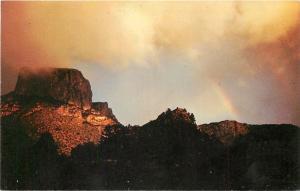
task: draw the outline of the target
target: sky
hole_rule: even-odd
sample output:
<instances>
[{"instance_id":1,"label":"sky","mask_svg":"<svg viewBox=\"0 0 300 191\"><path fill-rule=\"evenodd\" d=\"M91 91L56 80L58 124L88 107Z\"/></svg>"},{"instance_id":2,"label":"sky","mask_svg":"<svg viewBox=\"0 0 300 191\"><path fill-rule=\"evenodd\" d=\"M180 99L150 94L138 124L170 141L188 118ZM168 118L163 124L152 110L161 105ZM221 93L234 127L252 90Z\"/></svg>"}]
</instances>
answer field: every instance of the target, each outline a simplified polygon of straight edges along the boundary
<instances>
[{"instance_id":1,"label":"sky","mask_svg":"<svg viewBox=\"0 0 300 191\"><path fill-rule=\"evenodd\" d=\"M24 66L34 69L42 67L66 67L79 69L90 82L93 93L93 101L107 101L120 122L124 124L143 124L153 119L168 108L182 107L193 113L198 124L220 121L226 119L255 124L272 123L289 123L300 125L300 2L292 1L268 1L254 2L229 1L209 2L202 1L194 2L167 2L149 1L145 2L69 1L62 2L54 1L50 2L40 1L17 2L1 1L2 38L1 42L1 95L14 89L19 69Z\"/></svg>"}]
</instances>

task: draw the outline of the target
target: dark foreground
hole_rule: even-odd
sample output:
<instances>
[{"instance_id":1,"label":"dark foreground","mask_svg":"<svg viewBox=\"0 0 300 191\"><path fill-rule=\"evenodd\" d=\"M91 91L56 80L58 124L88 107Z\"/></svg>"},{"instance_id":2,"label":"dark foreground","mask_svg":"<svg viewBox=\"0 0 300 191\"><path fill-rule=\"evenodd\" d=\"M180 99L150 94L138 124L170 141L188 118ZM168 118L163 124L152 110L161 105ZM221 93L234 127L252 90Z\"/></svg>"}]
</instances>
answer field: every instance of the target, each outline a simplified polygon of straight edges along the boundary
<instances>
[{"instance_id":1,"label":"dark foreground","mask_svg":"<svg viewBox=\"0 0 300 191\"><path fill-rule=\"evenodd\" d=\"M231 144L226 144L219 141L217 137L210 136L201 132L193 121L174 117L171 111L167 111L157 119L141 127L116 125L106 127L103 135L99 144L95 145L91 143L77 146L68 157L57 153L57 147L50 134L44 134L37 140L32 139L28 134L25 127L20 123L13 116L2 118L2 178L1 185L2 189L295 189L299 188L299 128L292 125L249 125L249 132L235 138Z\"/></svg>"}]
</instances>

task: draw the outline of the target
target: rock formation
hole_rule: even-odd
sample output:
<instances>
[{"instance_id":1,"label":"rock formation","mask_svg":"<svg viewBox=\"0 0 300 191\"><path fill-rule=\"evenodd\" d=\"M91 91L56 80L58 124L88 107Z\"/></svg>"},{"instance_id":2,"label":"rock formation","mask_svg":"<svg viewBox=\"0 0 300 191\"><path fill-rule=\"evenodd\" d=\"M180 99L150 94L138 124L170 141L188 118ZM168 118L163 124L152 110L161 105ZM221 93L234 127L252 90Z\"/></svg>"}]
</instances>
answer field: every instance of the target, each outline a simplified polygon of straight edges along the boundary
<instances>
[{"instance_id":1,"label":"rock formation","mask_svg":"<svg viewBox=\"0 0 300 191\"><path fill-rule=\"evenodd\" d=\"M92 94L89 81L84 78L80 71L73 69L59 68L41 69L37 71L32 71L25 68L19 73L17 84L14 91L2 97L1 110L1 117L17 118L22 126L27 128L30 134L34 139L45 133L50 133L55 141L59 146L58 151L62 154L70 155L72 149L81 144L89 142L98 143L102 134L104 128L109 125L118 124L117 120L106 102L102 103L100 102L92 103Z\"/></svg>"},{"instance_id":2,"label":"rock formation","mask_svg":"<svg viewBox=\"0 0 300 191\"><path fill-rule=\"evenodd\" d=\"M236 121L232 121L226 120L225 121L217 122L218 123L203 124L198 126L198 128L200 131L201 132L218 139L223 143L228 145L232 143L236 137L237 138L239 136L244 135L248 133L248 125L244 123L240 123Z\"/></svg>"},{"instance_id":3,"label":"rock formation","mask_svg":"<svg viewBox=\"0 0 300 191\"><path fill-rule=\"evenodd\" d=\"M44 99L50 99L64 103L73 104L84 109L90 109L92 100L92 93L89 81L84 78L80 71L76 70L77 69L59 68L60 69L55 68L39 69L33 71L27 68L23 68L19 74L15 90L15 94L21 96L32 97L36 97Z\"/></svg>"},{"instance_id":4,"label":"rock formation","mask_svg":"<svg viewBox=\"0 0 300 191\"><path fill-rule=\"evenodd\" d=\"M112 114L112 109L108 107L108 103L106 102L93 102L92 105L91 109L91 113L101 115L106 116L113 119L117 121L117 120L113 113Z\"/></svg>"}]
</instances>

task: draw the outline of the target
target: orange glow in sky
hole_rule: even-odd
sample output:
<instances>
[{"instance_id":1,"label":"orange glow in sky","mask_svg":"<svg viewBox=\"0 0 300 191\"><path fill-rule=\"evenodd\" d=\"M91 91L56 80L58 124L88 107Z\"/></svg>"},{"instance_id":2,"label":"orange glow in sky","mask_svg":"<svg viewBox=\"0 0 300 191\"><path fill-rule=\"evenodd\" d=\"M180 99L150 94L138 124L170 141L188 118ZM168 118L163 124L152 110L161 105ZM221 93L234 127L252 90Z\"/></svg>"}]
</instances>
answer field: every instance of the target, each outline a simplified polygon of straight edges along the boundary
<instances>
[{"instance_id":1,"label":"orange glow in sky","mask_svg":"<svg viewBox=\"0 0 300 191\"><path fill-rule=\"evenodd\" d=\"M2 74L2 94L11 91L14 87L19 68L23 66L39 67L43 66L60 67L77 67L92 82L95 100L106 99L111 105L117 116L123 123L145 123L167 108L179 105L194 113L198 122L208 122L230 118L251 123L289 123L300 124L300 66L300 3L279 1L273 2L182 2L82 2L46 2L42 1L14 2L5 1L1 3L2 25L2 56L1 60ZM112 76L98 76L103 72ZM134 77L140 75L140 80Z\"/></svg>"}]
</instances>

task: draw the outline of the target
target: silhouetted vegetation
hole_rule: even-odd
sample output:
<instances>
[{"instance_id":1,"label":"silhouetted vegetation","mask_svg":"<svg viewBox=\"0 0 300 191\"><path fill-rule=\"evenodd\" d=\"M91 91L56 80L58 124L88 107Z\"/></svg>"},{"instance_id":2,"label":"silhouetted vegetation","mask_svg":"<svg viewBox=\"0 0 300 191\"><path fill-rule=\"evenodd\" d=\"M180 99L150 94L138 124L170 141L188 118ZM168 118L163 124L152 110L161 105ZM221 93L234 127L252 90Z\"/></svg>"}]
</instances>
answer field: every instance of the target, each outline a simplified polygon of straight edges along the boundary
<instances>
[{"instance_id":1,"label":"silhouetted vegetation","mask_svg":"<svg viewBox=\"0 0 300 191\"><path fill-rule=\"evenodd\" d=\"M230 170L232 182L232 186L237 189L245 188L248 189L294 189L299 188L299 164L300 157L299 152L299 142L300 132L298 127L291 125L252 125L249 133L236 140L231 148L230 154L231 158L231 168Z\"/></svg>"},{"instance_id":2,"label":"silhouetted vegetation","mask_svg":"<svg viewBox=\"0 0 300 191\"><path fill-rule=\"evenodd\" d=\"M1 150L2 158L2 169L1 173L2 179L1 184L3 189L55 189L59 188L56 177L59 175L60 157L57 152L57 148L50 134L44 134L37 140L32 139L28 134L25 127L15 122L14 118L6 118L2 120L2 127L1 131L2 135L2 145Z\"/></svg>"}]
</instances>

